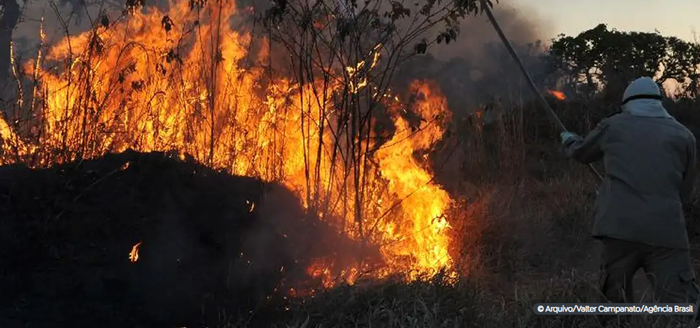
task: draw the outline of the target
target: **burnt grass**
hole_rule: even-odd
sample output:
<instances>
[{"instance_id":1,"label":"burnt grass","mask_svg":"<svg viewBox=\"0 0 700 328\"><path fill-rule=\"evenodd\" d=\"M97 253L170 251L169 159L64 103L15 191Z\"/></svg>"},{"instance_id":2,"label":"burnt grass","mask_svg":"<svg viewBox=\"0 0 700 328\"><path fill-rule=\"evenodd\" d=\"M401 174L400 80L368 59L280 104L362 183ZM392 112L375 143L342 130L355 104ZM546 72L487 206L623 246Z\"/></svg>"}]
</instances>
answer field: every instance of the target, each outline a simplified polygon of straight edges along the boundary
<instances>
[{"instance_id":1,"label":"burnt grass","mask_svg":"<svg viewBox=\"0 0 700 328\"><path fill-rule=\"evenodd\" d=\"M332 255L353 246L351 242L333 234L331 229L305 215L293 194L281 186L246 177L233 176L206 168L189 160L184 161L162 153L143 154L130 151L98 159L35 170L19 165L0 167L0 327L210 327L241 320L257 325L272 318L269 311L284 313L284 287L314 288L316 283L305 275L304 270L315 258ZM139 259L133 263L129 258L132 247L140 242Z\"/></svg>"},{"instance_id":2,"label":"burnt grass","mask_svg":"<svg viewBox=\"0 0 700 328\"><path fill-rule=\"evenodd\" d=\"M598 302L598 243L590 237L590 210L597 182L586 168L566 160L558 153L557 132L538 108L527 104L503 115L502 128L475 132L458 121L451 128L453 138L440 145L433 162L449 164L435 167L437 181L461 201L454 210L465 214L449 216L462 250L457 259L468 264L465 276L454 286L440 276L408 283L390 279L318 291L314 296L292 298L283 292L290 287L311 288L320 286L303 272L315 258L368 251L339 236L302 210L298 200L288 189L251 178L228 175L168 154L127 152L35 171L21 165L0 167L0 327L281 327L307 328L334 327L602 327L594 316L535 316L532 311L533 304L545 302ZM564 122L575 132L584 133L607 114L605 107L590 103L552 102ZM700 124L694 102L669 106L670 112L695 132ZM700 206L695 202L686 208L692 247L698 250ZM666 318L657 316L632 317L634 327L667 327ZM639 301L649 301L643 273L637 273L635 293ZM140 241L139 260L131 263L127 254ZM450 144L458 138L463 142L455 153ZM700 270L696 251L692 251L694 264ZM528 113L524 123L519 115Z\"/></svg>"}]
</instances>

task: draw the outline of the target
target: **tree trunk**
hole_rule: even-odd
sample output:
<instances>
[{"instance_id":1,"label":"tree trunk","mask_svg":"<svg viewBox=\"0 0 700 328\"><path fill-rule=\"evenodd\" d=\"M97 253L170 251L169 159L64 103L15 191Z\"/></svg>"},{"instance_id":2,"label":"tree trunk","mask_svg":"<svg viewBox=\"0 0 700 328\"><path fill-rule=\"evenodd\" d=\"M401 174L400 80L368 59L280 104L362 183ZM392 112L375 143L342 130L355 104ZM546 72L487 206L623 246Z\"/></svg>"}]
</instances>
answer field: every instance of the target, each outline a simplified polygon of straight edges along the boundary
<instances>
[{"instance_id":1,"label":"tree trunk","mask_svg":"<svg viewBox=\"0 0 700 328\"><path fill-rule=\"evenodd\" d=\"M11 75L10 73L11 59L10 55L11 44L13 31L20 17L20 7L16 0L2 0L3 13L0 22L0 88L5 88L9 83Z\"/></svg>"}]
</instances>

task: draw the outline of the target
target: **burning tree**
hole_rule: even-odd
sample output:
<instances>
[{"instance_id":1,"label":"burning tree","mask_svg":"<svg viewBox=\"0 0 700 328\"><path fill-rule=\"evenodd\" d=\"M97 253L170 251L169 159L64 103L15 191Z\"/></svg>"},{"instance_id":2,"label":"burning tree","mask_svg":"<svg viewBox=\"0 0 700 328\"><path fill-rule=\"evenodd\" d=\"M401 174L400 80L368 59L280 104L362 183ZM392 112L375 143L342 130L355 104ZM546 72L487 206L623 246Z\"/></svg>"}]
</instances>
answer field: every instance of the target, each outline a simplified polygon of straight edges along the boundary
<instances>
[{"instance_id":1,"label":"burning tree","mask_svg":"<svg viewBox=\"0 0 700 328\"><path fill-rule=\"evenodd\" d=\"M414 3L415 11L395 1L338 1L334 2L278 1L259 18L264 22L265 31L273 45L281 47L290 58L283 69L301 85L315 85L309 90L300 89L298 100L308 102L300 119L304 143L302 148L304 185L298 188L309 208L322 214L333 214L340 217L340 230L371 241L413 239L408 242L387 246L394 258L406 258L412 267L423 269L451 265L446 238L440 236L448 226L443 215L450 197L434 184L424 165L413 158L414 152L428 149L442 136L444 123L449 117L444 99L435 85L413 82L408 95L423 98L404 104L391 91L393 74L397 66L415 54L425 52L429 44L449 42L455 38L457 18L478 11L477 2L436 2ZM395 129L393 136L382 128L393 124ZM447 27L443 32L435 30L443 21ZM433 33L436 37L430 41L424 37ZM412 114L417 122L409 122ZM394 220L386 219L389 214Z\"/></svg>"},{"instance_id":2,"label":"burning tree","mask_svg":"<svg viewBox=\"0 0 700 328\"><path fill-rule=\"evenodd\" d=\"M91 158L128 149L187 153L208 166L237 174L281 182L298 195L306 209L355 239L380 246L387 267L372 272L374 276L408 272L411 278L453 266L449 250L449 225L445 213L452 199L434 181L424 155L444 133L444 124L450 117L444 97L435 84L425 81L412 82L406 102L391 92L393 72L406 58L426 51L429 45L453 40L458 31L453 27L457 19L478 11L477 1L425 2L410 10L399 2L376 0L363 3L290 1L279 1L257 18L265 23L261 40L249 26L234 28L232 22L251 18L254 11L249 7L240 8L232 1L205 1L171 2L166 10L154 7L138 10L143 3L134 0L118 18L102 10L89 31L65 39L40 51L35 61L25 63L23 69L33 82L12 123L2 125L4 148L3 162L21 161L37 167ZM359 260L352 265L334 263L335 259L322 259L308 273L323 276L329 285L342 280L351 282L369 268ZM381 125L394 126L392 134ZM436 30L445 22L447 30Z\"/></svg>"}]
</instances>

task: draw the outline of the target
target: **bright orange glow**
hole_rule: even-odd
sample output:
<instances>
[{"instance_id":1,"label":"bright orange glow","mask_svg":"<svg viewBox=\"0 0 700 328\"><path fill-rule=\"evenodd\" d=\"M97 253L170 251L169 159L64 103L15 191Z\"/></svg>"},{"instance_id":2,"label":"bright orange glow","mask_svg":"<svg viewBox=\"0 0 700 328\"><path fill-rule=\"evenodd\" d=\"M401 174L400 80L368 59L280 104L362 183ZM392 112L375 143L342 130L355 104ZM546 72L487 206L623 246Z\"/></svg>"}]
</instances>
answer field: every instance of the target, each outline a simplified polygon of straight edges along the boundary
<instances>
[{"instance_id":1,"label":"bright orange glow","mask_svg":"<svg viewBox=\"0 0 700 328\"><path fill-rule=\"evenodd\" d=\"M409 91L418 100L403 104L396 95L385 95L396 132L386 144L376 145L374 134L356 136L336 135L339 123L337 93L359 93L370 86L365 71L375 69L380 59L381 45L377 45L365 61L336 70L350 80L346 85L317 83L297 84L289 79L267 75L264 65L249 65L250 61L266 63L269 56L264 45L258 53L249 53L251 35L233 29L226 23L237 14L234 3L209 1L199 17L191 11L187 1L172 1L168 13L149 7L111 25L65 39L52 46L39 60L25 64L23 68L33 76L40 76L37 124L42 132L36 140L25 144L4 120L0 121L0 134L4 140L17 140L12 148L4 142L5 154L36 155L38 167L132 149L139 151L175 151L190 155L200 163L238 175L258 177L265 181L281 182L298 196L307 210L311 210L349 237L379 245L385 268L370 274L377 278L404 272L409 280L421 274L435 274L441 267L452 268L447 230L451 229L445 214L451 203L450 196L434 181L429 162L415 153L429 150L443 137L445 125L451 118L446 102L437 85L426 81L413 81ZM321 279L328 288L340 282L354 283L366 264L336 268L324 259L308 267L309 276ZM408 109L423 118L417 127L401 115ZM371 159L361 166L346 158L354 152ZM129 255L132 262L138 260L138 243ZM162 22L166 15L175 23L167 30ZM2 156L3 163L18 161L8 156ZM187 44L187 51L176 47L179 43ZM257 205L247 200L251 213ZM334 154L334 143L342 154ZM358 151L351 145L362 145Z\"/></svg>"},{"instance_id":2,"label":"bright orange glow","mask_svg":"<svg viewBox=\"0 0 700 328\"><path fill-rule=\"evenodd\" d=\"M557 99L561 101L565 100L566 99L566 95L563 92L554 90L548 90L548 93L553 96Z\"/></svg>"},{"instance_id":3,"label":"bright orange glow","mask_svg":"<svg viewBox=\"0 0 700 328\"><path fill-rule=\"evenodd\" d=\"M382 250L392 258L405 258L415 262L411 265L420 268L429 268L452 267L451 258L448 252L449 240L445 233L450 227L444 215L451 201L449 194L433 182L432 172L426 169L426 165L418 161L414 156L415 151L429 149L443 136L444 130L441 120L450 120L446 99L438 92L435 84L424 82L415 82L410 85L410 93L419 96L413 107L414 111L424 119L418 129L421 133L414 133L406 120L394 112L394 120L397 131L391 140L378 151L377 155L382 176L388 180L390 189L401 202L401 210L394 213L393 219L379 224L387 237L395 242Z\"/></svg>"}]
</instances>

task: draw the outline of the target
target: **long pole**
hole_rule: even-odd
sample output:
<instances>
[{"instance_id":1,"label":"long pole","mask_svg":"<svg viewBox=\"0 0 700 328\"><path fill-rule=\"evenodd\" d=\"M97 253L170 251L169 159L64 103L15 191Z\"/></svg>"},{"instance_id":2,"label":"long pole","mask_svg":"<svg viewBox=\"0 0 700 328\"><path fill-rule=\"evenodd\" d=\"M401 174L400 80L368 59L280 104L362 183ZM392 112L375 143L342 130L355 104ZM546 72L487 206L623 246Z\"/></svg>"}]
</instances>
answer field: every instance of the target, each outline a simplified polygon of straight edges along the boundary
<instances>
[{"instance_id":1,"label":"long pole","mask_svg":"<svg viewBox=\"0 0 700 328\"><path fill-rule=\"evenodd\" d=\"M564 132L568 132L568 130L542 95L536 86L530 75L519 57L503 32L495 18L489 5L485 0L481 0L482 7L485 11L490 21L504 45L518 65L520 70L526 78L529 86L540 102L542 106L546 111L552 121ZM602 176L595 168L592 164L588 164L588 166L593 173L601 180L603 180Z\"/></svg>"}]
</instances>

